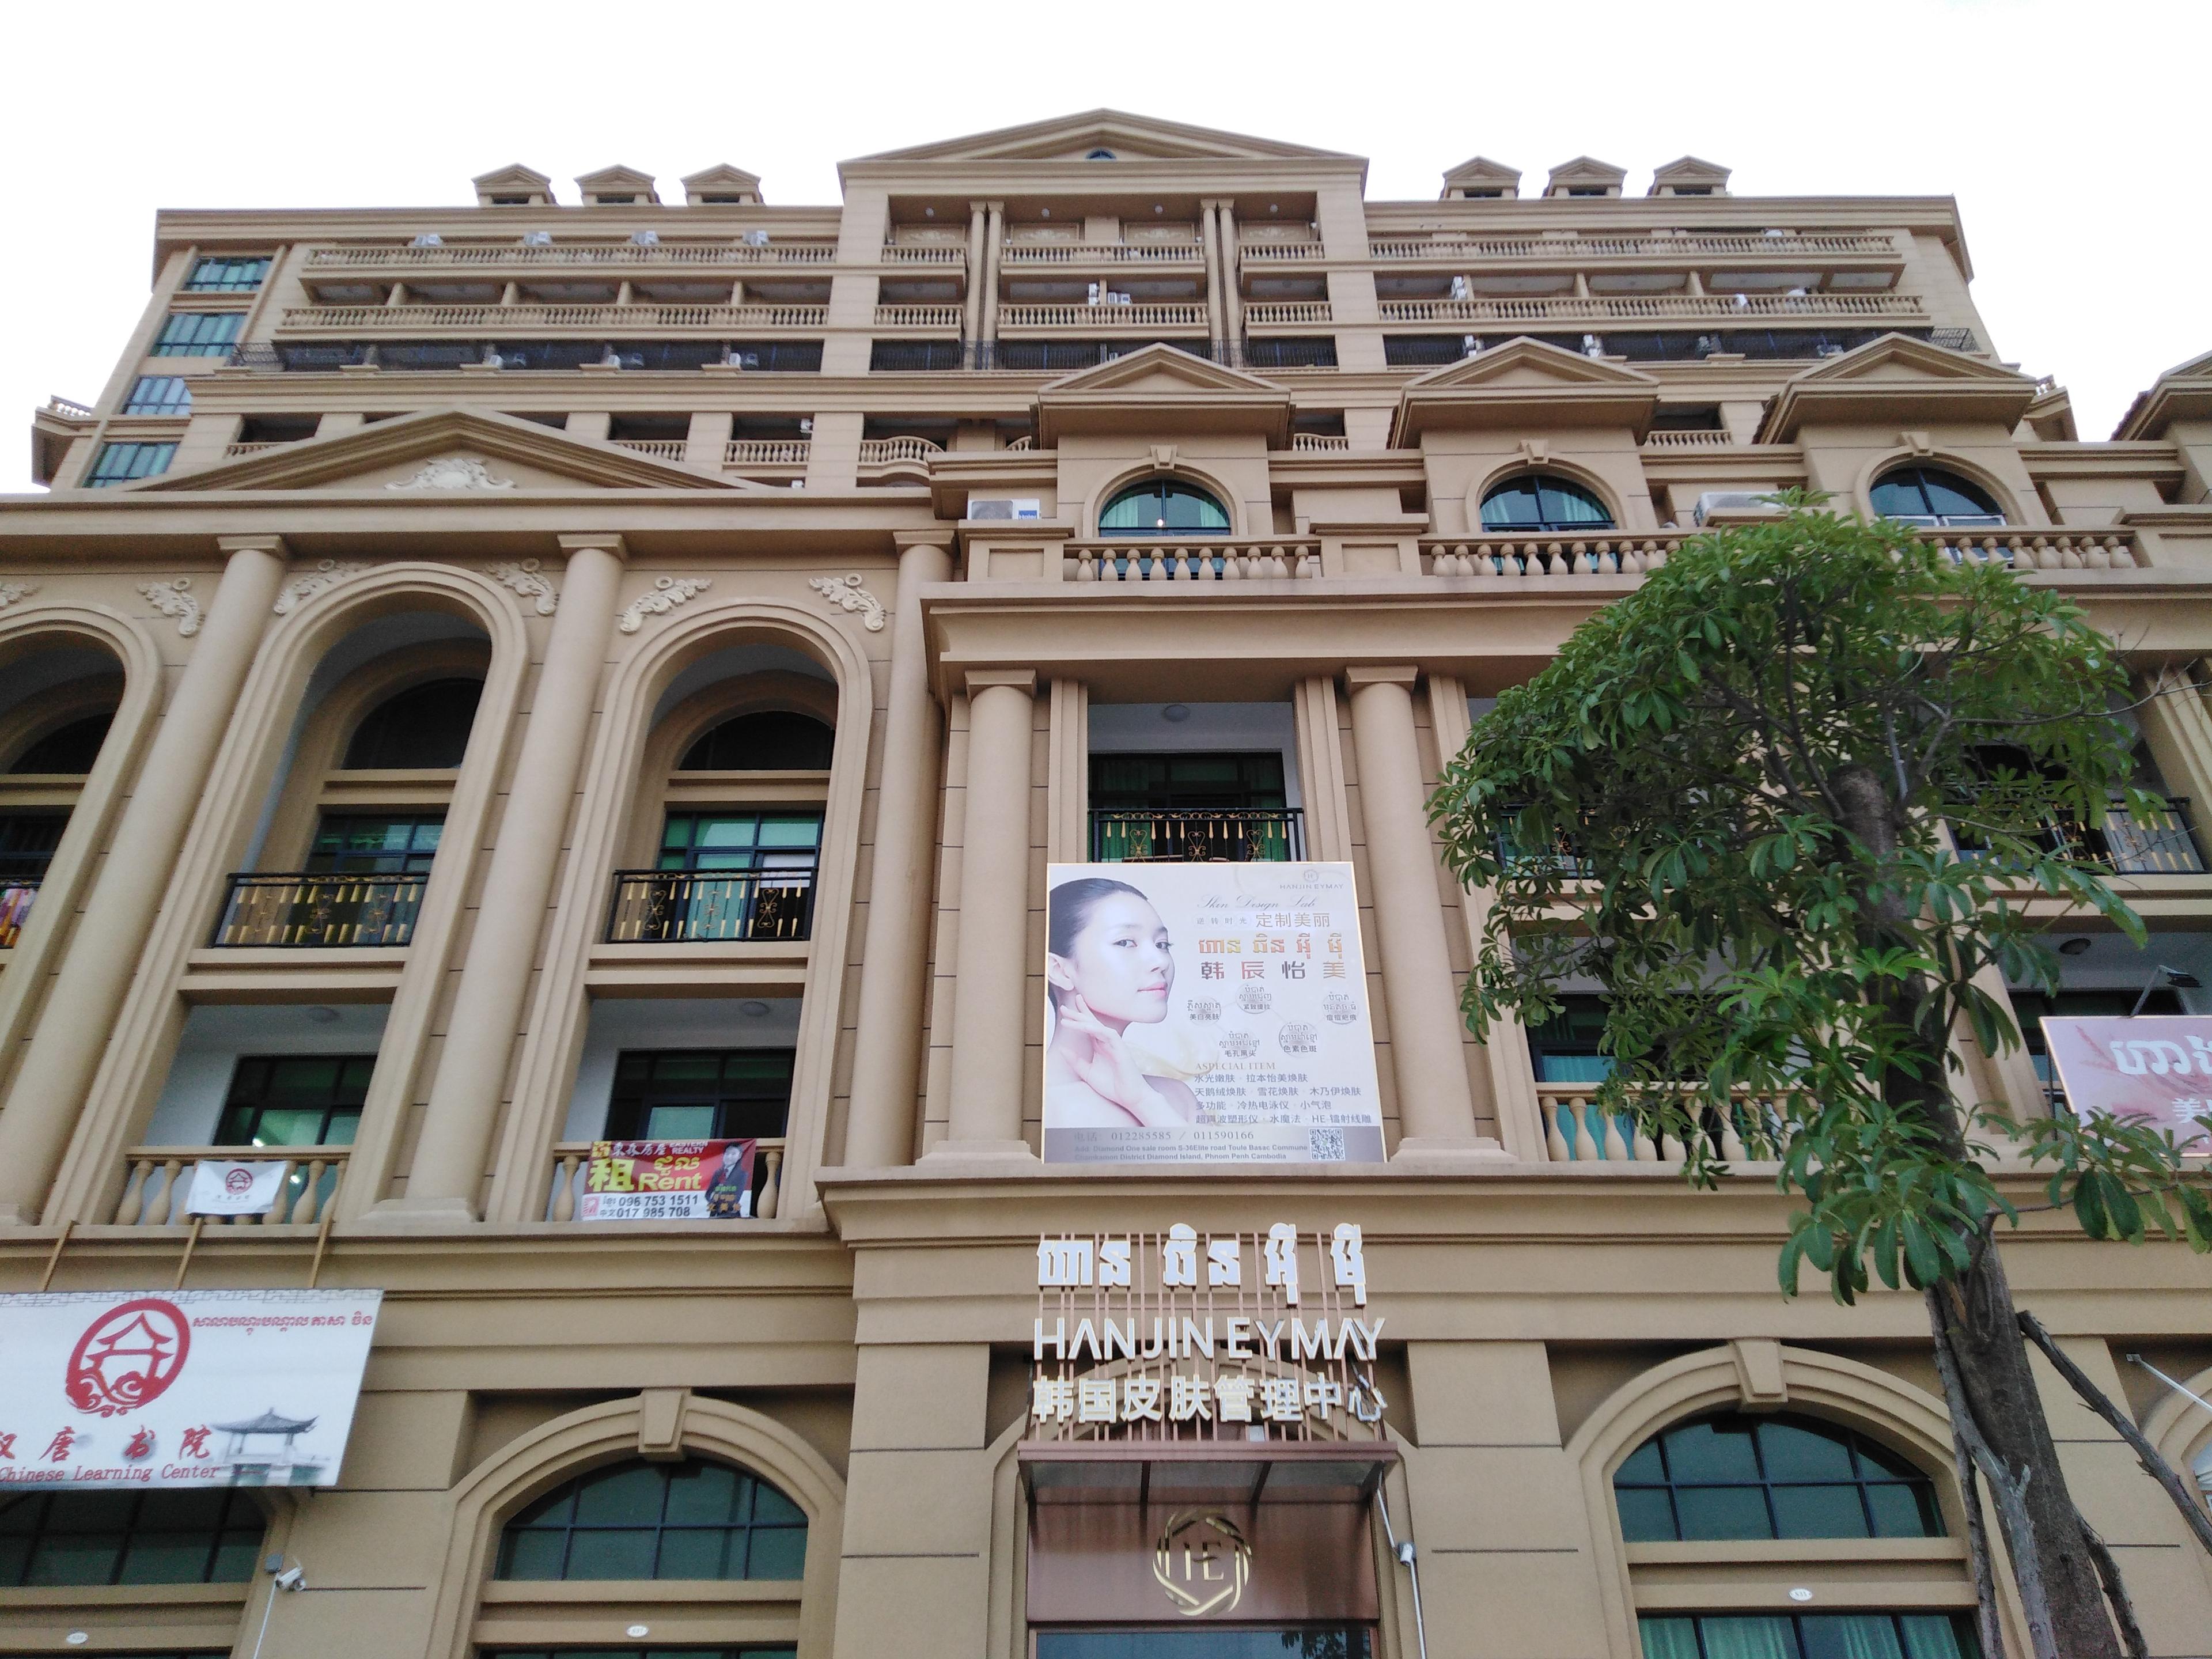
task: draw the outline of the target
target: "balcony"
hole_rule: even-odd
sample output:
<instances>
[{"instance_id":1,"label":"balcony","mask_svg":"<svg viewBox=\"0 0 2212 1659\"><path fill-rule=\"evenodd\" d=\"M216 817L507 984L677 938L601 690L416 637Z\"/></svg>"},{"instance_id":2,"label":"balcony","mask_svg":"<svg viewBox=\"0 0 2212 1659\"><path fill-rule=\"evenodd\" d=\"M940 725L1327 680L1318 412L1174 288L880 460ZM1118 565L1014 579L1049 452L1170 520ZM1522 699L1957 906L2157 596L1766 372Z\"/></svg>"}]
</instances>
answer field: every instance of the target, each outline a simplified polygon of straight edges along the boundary
<instances>
[{"instance_id":1,"label":"balcony","mask_svg":"<svg viewBox=\"0 0 2212 1659\"><path fill-rule=\"evenodd\" d=\"M1581 535L1480 535L1461 538L1421 538L1424 574L1436 577L1514 580L1542 577L1589 578L1640 574L1656 567L1692 532L1663 531L1640 535L1608 531ZM2135 532L2124 527L2078 532L1953 531L1923 532L1922 538L1955 562L2002 563L2019 572L2065 572L2136 568L2143 562Z\"/></svg>"},{"instance_id":2,"label":"balcony","mask_svg":"<svg viewBox=\"0 0 2212 1659\"><path fill-rule=\"evenodd\" d=\"M1079 583L1147 583L1162 589L1176 583L1176 592L1188 592L1188 585L1272 580L1310 580L1321 575L1319 541L1286 538L1255 541L1228 540L1180 544L1143 543L1119 538L1109 541L1068 542L1063 545L1062 580Z\"/></svg>"},{"instance_id":3,"label":"balcony","mask_svg":"<svg viewBox=\"0 0 2212 1659\"><path fill-rule=\"evenodd\" d=\"M926 468L933 459L944 453L942 447L932 440L913 436L861 440L859 453L859 464L865 467L882 467L897 465L918 465Z\"/></svg>"},{"instance_id":4,"label":"balcony","mask_svg":"<svg viewBox=\"0 0 2212 1659\"><path fill-rule=\"evenodd\" d=\"M398 271L409 273L508 267L528 270L602 266L623 267L818 265L835 262L835 242L772 242L763 246L730 243L676 242L642 244L626 241L605 244L532 245L517 242L490 245L318 247L309 251L304 266L309 271L340 270L355 272Z\"/></svg>"},{"instance_id":5,"label":"balcony","mask_svg":"<svg viewBox=\"0 0 2212 1659\"><path fill-rule=\"evenodd\" d=\"M714 942L805 940L810 937L814 871L806 867L747 872L637 870L617 871L605 937L610 944L668 944Z\"/></svg>"},{"instance_id":6,"label":"balcony","mask_svg":"<svg viewBox=\"0 0 2212 1659\"><path fill-rule=\"evenodd\" d=\"M1002 244L1000 264L1006 267L1079 267L1091 266L1203 267L1206 255L1200 242L1096 243L1051 242Z\"/></svg>"},{"instance_id":7,"label":"balcony","mask_svg":"<svg viewBox=\"0 0 2212 1659\"><path fill-rule=\"evenodd\" d=\"M1717 324L1751 318L1786 318L1796 320L1923 317L1927 309L1920 296L1908 295L1818 293L1805 295L1546 296L1380 301L1380 319L1385 323L1453 323L1541 322L1597 324L1683 319Z\"/></svg>"},{"instance_id":8,"label":"balcony","mask_svg":"<svg viewBox=\"0 0 2212 1659\"><path fill-rule=\"evenodd\" d=\"M681 330L821 329L827 319L827 306L750 304L639 305L463 304L289 307L282 315L281 329L354 331L363 329L452 330L480 334L485 331L542 328L628 331Z\"/></svg>"},{"instance_id":9,"label":"balcony","mask_svg":"<svg viewBox=\"0 0 2212 1659\"><path fill-rule=\"evenodd\" d=\"M936 245L907 245L886 244L879 250L878 263L890 265L966 265L965 247Z\"/></svg>"},{"instance_id":10,"label":"balcony","mask_svg":"<svg viewBox=\"0 0 2212 1659\"><path fill-rule=\"evenodd\" d=\"M2086 824L2071 818L2051 818L2039 838L2048 851L2124 876L2207 873L2208 866L2185 799L2171 798L2161 810L2145 818L2136 817L2117 802L2096 822ZM1973 859L1981 850L1953 829L1960 858Z\"/></svg>"},{"instance_id":11,"label":"balcony","mask_svg":"<svg viewBox=\"0 0 2212 1659\"><path fill-rule=\"evenodd\" d=\"M998 316L1000 330L1110 331L1174 329L1206 329L1209 321L1207 307L1200 301L1158 304L1010 304L1001 307Z\"/></svg>"},{"instance_id":12,"label":"balcony","mask_svg":"<svg viewBox=\"0 0 2212 1659\"><path fill-rule=\"evenodd\" d=\"M819 340L729 341L707 338L646 341L574 337L542 340L501 339L495 343L481 337L367 341L306 339L243 344L233 349L227 368L250 372L328 374L374 368L392 373L592 371L692 372L703 368L736 368L746 373L818 373L823 347Z\"/></svg>"},{"instance_id":13,"label":"balcony","mask_svg":"<svg viewBox=\"0 0 2212 1659\"><path fill-rule=\"evenodd\" d=\"M593 1142L567 1142L552 1148L552 1167L547 1200L542 1220L564 1224L575 1223L580 1200L588 1181ZM779 1212L781 1168L787 1150L787 1138L757 1138L752 1220L772 1220ZM680 1223L684 1225L696 1225L700 1223ZM612 1225L637 1224L609 1223Z\"/></svg>"},{"instance_id":14,"label":"balcony","mask_svg":"<svg viewBox=\"0 0 2212 1659\"><path fill-rule=\"evenodd\" d=\"M241 1227L315 1224L326 1219L347 1164L350 1147L342 1145L294 1148L259 1146L136 1147L125 1154L127 1176L118 1206L108 1219L114 1225L154 1227L182 1224L191 1218L185 1212L194 1164L201 1159L266 1163L282 1161L290 1165L272 1209L264 1215L206 1218L214 1224Z\"/></svg>"},{"instance_id":15,"label":"balcony","mask_svg":"<svg viewBox=\"0 0 2212 1659\"><path fill-rule=\"evenodd\" d=\"M1797 264L1817 258L1898 258L1898 248L1885 234L1796 234L1768 235L1721 233L1663 236L1649 235L1549 237L1537 236L1379 239L1370 240L1370 253L1376 261L1438 263L1459 267L1469 263L1505 260L1554 263L1595 258L1674 259L1686 256L1723 259L1730 263L1771 258ZM1243 252L1249 258L1256 250L1249 244Z\"/></svg>"},{"instance_id":16,"label":"balcony","mask_svg":"<svg viewBox=\"0 0 2212 1659\"><path fill-rule=\"evenodd\" d=\"M1206 809L1092 810L1090 814L1092 861L1099 862L1294 862L1303 856L1303 817L1301 809Z\"/></svg>"},{"instance_id":17,"label":"balcony","mask_svg":"<svg viewBox=\"0 0 2212 1659\"><path fill-rule=\"evenodd\" d=\"M921 330L959 330L963 326L964 313L963 306L945 304L887 304L876 307L873 318L877 327Z\"/></svg>"},{"instance_id":18,"label":"balcony","mask_svg":"<svg viewBox=\"0 0 2212 1659\"><path fill-rule=\"evenodd\" d=\"M392 874L233 874L222 918L210 942L216 947L325 949L404 946L409 943L428 876L426 872Z\"/></svg>"},{"instance_id":19,"label":"balcony","mask_svg":"<svg viewBox=\"0 0 2212 1659\"><path fill-rule=\"evenodd\" d=\"M726 467L766 465L806 465L811 454L811 442L810 439L790 440L731 440L725 443L723 464Z\"/></svg>"},{"instance_id":20,"label":"balcony","mask_svg":"<svg viewBox=\"0 0 2212 1659\"><path fill-rule=\"evenodd\" d=\"M1244 313L1248 326L1263 326L1327 325L1333 322L1332 302L1326 301L1255 301L1245 304Z\"/></svg>"}]
</instances>

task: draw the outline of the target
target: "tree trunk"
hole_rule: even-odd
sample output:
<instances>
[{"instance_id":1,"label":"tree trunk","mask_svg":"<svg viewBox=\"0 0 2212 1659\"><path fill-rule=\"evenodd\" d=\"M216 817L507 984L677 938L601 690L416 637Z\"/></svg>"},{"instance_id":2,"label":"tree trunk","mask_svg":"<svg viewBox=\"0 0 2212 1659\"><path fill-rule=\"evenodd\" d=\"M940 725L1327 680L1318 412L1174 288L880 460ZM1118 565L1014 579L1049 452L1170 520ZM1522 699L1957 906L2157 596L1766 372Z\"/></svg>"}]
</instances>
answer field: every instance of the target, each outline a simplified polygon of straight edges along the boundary
<instances>
[{"instance_id":1,"label":"tree trunk","mask_svg":"<svg viewBox=\"0 0 2212 1659\"><path fill-rule=\"evenodd\" d=\"M1954 1410L1962 1412L1981 1443L1977 1457L1997 1500L1997 1516L2039 1654L2056 1659L2123 1659L2092 1551L2084 1539L2034 1382L2000 1257L1992 1245L1955 1279L1930 1288L1927 1299L1960 1392Z\"/></svg>"}]
</instances>

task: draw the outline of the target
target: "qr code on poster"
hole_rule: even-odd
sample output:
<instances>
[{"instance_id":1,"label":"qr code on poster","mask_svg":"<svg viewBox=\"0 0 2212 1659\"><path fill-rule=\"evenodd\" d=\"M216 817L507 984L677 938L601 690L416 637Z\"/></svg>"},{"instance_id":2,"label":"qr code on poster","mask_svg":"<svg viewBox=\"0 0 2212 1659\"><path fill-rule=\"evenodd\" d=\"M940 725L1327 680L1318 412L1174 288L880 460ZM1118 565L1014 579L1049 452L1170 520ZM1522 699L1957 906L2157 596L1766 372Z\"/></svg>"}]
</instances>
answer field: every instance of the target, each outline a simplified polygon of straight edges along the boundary
<instances>
[{"instance_id":1,"label":"qr code on poster","mask_svg":"<svg viewBox=\"0 0 2212 1659\"><path fill-rule=\"evenodd\" d=\"M1347 1158L1343 1131L1336 1127L1309 1127L1310 1160L1318 1162L1342 1162Z\"/></svg>"}]
</instances>

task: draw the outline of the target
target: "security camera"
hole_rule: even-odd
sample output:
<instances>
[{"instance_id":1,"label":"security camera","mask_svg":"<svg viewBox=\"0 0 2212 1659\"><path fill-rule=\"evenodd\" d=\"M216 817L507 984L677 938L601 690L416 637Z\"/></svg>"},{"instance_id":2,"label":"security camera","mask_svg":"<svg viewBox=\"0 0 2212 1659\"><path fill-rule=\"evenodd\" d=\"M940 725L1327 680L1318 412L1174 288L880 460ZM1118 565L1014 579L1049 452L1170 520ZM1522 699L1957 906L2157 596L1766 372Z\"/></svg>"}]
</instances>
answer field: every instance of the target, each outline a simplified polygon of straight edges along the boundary
<instances>
[{"instance_id":1,"label":"security camera","mask_svg":"<svg viewBox=\"0 0 2212 1659\"><path fill-rule=\"evenodd\" d=\"M300 1566L295 1565L275 1574L273 1583L278 1589L287 1591L297 1591L305 1589L304 1570Z\"/></svg>"}]
</instances>

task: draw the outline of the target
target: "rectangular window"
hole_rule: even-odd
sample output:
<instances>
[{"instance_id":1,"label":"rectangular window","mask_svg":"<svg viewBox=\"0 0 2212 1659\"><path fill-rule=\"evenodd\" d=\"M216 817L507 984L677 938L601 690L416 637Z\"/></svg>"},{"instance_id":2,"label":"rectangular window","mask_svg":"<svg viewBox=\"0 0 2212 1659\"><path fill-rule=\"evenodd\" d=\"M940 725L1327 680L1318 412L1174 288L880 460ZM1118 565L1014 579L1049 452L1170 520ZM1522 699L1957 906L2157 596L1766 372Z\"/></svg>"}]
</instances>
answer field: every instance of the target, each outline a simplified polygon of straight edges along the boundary
<instances>
[{"instance_id":1,"label":"rectangular window","mask_svg":"<svg viewBox=\"0 0 2212 1659\"><path fill-rule=\"evenodd\" d=\"M107 487L166 472L177 447L175 441L107 443L101 447L84 483L87 488Z\"/></svg>"},{"instance_id":2,"label":"rectangular window","mask_svg":"<svg viewBox=\"0 0 2212 1659\"><path fill-rule=\"evenodd\" d=\"M442 831L443 812L387 815L327 815L321 820L307 862L307 872L356 874L392 874L428 872L431 867Z\"/></svg>"},{"instance_id":3,"label":"rectangular window","mask_svg":"<svg viewBox=\"0 0 2212 1659\"><path fill-rule=\"evenodd\" d=\"M192 404L189 381L184 378L169 376L141 376L126 397L121 412L127 415L188 416Z\"/></svg>"},{"instance_id":4,"label":"rectangular window","mask_svg":"<svg viewBox=\"0 0 2212 1659\"><path fill-rule=\"evenodd\" d=\"M272 262L266 257L210 257L199 259L185 285L186 292L249 292L258 289L265 279Z\"/></svg>"},{"instance_id":5,"label":"rectangular window","mask_svg":"<svg viewBox=\"0 0 2212 1659\"><path fill-rule=\"evenodd\" d=\"M711 810L669 813L657 866L660 869L702 871L813 870L817 862L822 829L821 814L795 811L739 811Z\"/></svg>"},{"instance_id":6,"label":"rectangular window","mask_svg":"<svg viewBox=\"0 0 2212 1659\"><path fill-rule=\"evenodd\" d=\"M355 1140L375 1055L242 1056L237 1063L215 1144L231 1146L305 1146L350 1145Z\"/></svg>"},{"instance_id":7,"label":"rectangular window","mask_svg":"<svg viewBox=\"0 0 2212 1659\"><path fill-rule=\"evenodd\" d=\"M693 1139L777 1138L785 1133L794 1060L793 1049L756 1048L715 1051L625 1052L619 1055L606 1126L607 1137L615 1139Z\"/></svg>"},{"instance_id":8,"label":"rectangular window","mask_svg":"<svg viewBox=\"0 0 2212 1659\"><path fill-rule=\"evenodd\" d=\"M1562 998L1563 1011L1553 1018L1527 1030L1536 1081L1557 1083L1598 1083L1608 1076L1612 1069L1612 1059L1600 1051L1600 1039L1605 1028L1605 1010L1600 997L1571 995Z\"/></svg>"},{"instance_id":9,"label":"rectangular window","mask_svg":"<svg viewBox=\"0 0 2212 1659\"><path fill-rule=\"evenodd\" d=\"M1966 1616L1945 1613L1882 1613L1795 1615L1759 1614L1747 1615L1644 1616L1638 1620L1642 1650L1647 1659L1978 1659L1979 1650Z\"/></svg>"},{"instance_id":10,"label":"rectangular window","mask_svg":"<svg viewBox=\"0 0 2212 1659\"><path fill-rule=\"evenodd\" d=\"M1364 1626L1306 1627L1278 1629L1214 1628L1036 1631L1035 1637L1036 1659L1368 1659L1372 1651L1370 1631Z\"/></svg>"},{"instance_id":11,"label":"rectangular window","mask_svg":"<svg viewBox=\"0 0 2212 1659\"><path fill-rule=\"evenodd\" d=\"M242 331L246 314L241 312L204 313L172 313L165 320L150 355L160 356L227 356Z\"/></svg>"}]
</instances>

